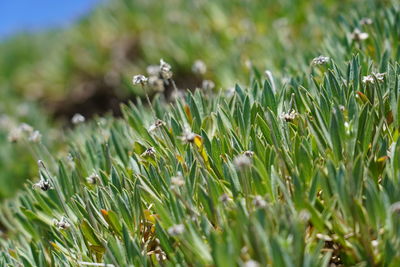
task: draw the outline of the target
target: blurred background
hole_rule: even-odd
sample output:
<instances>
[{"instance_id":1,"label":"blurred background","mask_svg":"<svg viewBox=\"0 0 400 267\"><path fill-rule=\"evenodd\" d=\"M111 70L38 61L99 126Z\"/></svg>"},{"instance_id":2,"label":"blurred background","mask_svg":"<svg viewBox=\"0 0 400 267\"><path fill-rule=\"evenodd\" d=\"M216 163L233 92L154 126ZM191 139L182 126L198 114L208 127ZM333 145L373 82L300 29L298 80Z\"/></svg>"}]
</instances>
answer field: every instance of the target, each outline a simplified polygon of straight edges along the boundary
<instances>
[{"instance_id":1,"label":"blurred background","mask_svg":"<svg viewBox=\"0 0 400 267\"><path fill-rule=\"evenodd\" d=\"M337 31L336 35L345 44L348 33L353 30L352 25L342 19L342 15L359 16L363 9L386 4L391 1L322 0L218 0L212 1L162 0L75 0L61 1L39 0L15 0L0 2L0 200L13 196L26 180L37 175L36 163L38 151L50 151L54 154L65 152L65 133L71 126L71 118L78 113L89 119L94 116L118 116L120 103L134 101L147 93L151 95L167 88L143 89L132 84L132 76L136 74L147 74L148 66L156 64L162 58L172 65L175 83L182 90L202 87L204 80L212 81L217 89L229 89L236 83L248 84L251 75L258 75L267 69L272 71L275 77L284 79L298 68L309 65L311 59L321 54L329 55L329 43L334 41L323 38L326 31ZM41 142L34 146L23 140L14 140L15 129L21 128L22 122L41 132ZM199 59L207 66L205 71L193 71L193 64ZM324 52L319 49L322 42L326 43ZM350 46L350 42L342 47L344 52ZM335 57L340 60L341 54L336 53ZM359 2L370 2L368 6Z\"/></svg>"}]
</instances>

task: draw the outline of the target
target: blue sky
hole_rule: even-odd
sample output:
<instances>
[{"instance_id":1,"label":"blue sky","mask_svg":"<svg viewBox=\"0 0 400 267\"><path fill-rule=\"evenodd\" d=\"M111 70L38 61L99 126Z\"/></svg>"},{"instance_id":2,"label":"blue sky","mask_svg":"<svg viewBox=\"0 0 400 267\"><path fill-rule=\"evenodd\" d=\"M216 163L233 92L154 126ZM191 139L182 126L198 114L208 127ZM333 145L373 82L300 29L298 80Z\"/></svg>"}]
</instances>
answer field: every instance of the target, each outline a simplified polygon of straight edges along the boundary
<instances>
[{"instance_id":1,"label":"blue sky","mask_svg":"<svg viewBox=\"0 0 400 267\"><path fill-rule=\"evenodd\" d=\"M0 0L0 39L6 37L18 32L25 31L33 31L55 26L63 26L67 25L87 12L101 0Z\"/></svg>"}]
</instances>

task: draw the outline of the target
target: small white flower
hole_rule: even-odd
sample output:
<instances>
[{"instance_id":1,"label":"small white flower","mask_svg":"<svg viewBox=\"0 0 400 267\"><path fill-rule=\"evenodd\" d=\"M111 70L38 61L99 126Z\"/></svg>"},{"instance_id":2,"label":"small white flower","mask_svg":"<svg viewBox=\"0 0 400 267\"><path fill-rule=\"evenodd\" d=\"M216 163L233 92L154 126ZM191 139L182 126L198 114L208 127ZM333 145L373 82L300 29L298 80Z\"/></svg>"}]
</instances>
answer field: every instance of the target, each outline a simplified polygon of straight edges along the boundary
<instances>
[{"instance_id":1,"label":"small white flower","mask_svg":"<svg viewBox=\"0 0 400 267\"><path fill-rule=\"evenodd\" d=\"M365 32L361 32L357 27L351 34L351 36L350 34L352 40L359 42L360 41L366 40L369 36L369 34Z\"/></svg>"},{"instance_id":2,"label":"small white flower","mask_svg":"<svg viewBox=\"0 0 400 267\"><path fill-rule=\"evenodd\" d=\"M148 79L148 78L143 75L135 75L132 80L133 84L137 85L139 84L143 85L147 83Z\"/></svg>"},{"instance_id":3,"label":"small white flower","mask_svg":"<svg viewBox=\"0 0 400 267\"><path fill-rule=\"evenodd\" d=\"M242 153L244 154L244 155L250 158L252 158L254 156L254 152L249 150L246 151Z\"/></svg>"},{"instance_id":4,"label":"small white flower","mask_svg":"<svg viewBox=\"0 0 400 267\"><path fill-rule=\"evenodd\" d=\"M267 202L260 196L258 195L254 197L253 201L253 205L257 208L263 208L267 206Z\"/></svg>"},{"instance_id":5,"label":"small white flower","mask_svg":"<svg viewBox=\"0 0 400 267\"><path fill-rule=\"evenodd\" d=\"M171 66L162 59L160 59L160 70L162 78L167 80L171 78L173 73L172 74L171 68L172 70Z\"/></svg>"},{"instance_id":6,"label":"small white flower","mask_svg":"<svg viewBox=\"0 0 400 267\"><path fill-rule=\"evenodd\" d=\"M226 203L231 200L231 199L228 194L225 193L223 194L219 197L219 201L225 204Z\"/></svg>"},{"instance_id":7,"label":"small white flower","mask_svg":"<svg viewBox=\"0 0 400 267\"><path fill-rule=\"evenodd\" d=\"M169 235L174 236L181 235L185 230L185 228L183 224L178 224L176 225L175 225L169 228L168 229L167 231Z\"/></svg>"},{"instance_id":8,"label":"small white flower","mask_svg":"<svg viewBox=\"0 0 400 267\"><path fill-rule=\"evenodd\" d=\"M140 155L143 157L154 156L156 152L155 148L154 147L150 147Z\"/></svg>"},{"instance_id":9,"label":"small white flower","mask_svg":"<svg viewBox=\"0 0 400 267\"><path fill-rule=\"evenodd\" d=\"M32 132L28 139L29 141L33 143L37 143L41 142L41 138L42 136L38 130L36 130Z\"/></svg>"},{"instance_id":10,"label":"small white flower","mask_svg":"<svg viewBox=\"0 0 400 267\"><path fill-rule=\"evenodd\" d=\"M12 128L9 133L7 138L9 142L14 143L18 142L22 137L23 135L21 129L20 129L17 127L13 128Z\"/></svg>"},{"instance_id":11,"label":"small white flower","mask_svg":"<svg viewBox=\"0 0 400 267\"><path fill-rule=\"evenodd\" d=\"M300 220L304 222L308 222L310 220L311 216L310 212L308 212L308 211L304 209L300 211L299 215L298 215Z\"/></svg>"},{"instance_id":12,"label":"small white flower","mask_svg":"<svg viewBox=\"0 0 400 267\"><path fill-rule=\"evenodd\" d=\"M384 77L386 73L372 73L371 75L363 76L362 82L366 84L369 83L374 84L375 80L374 77L380 82L382 82L384 79Z\"/></svg>"},{"instance_id":13,"label":"small white flower","mask_svg":"<svg viewBox=\"0 0 400 267\"><path fill-rule=\"evenodd\" d=\"M183 99L185 96L185 92L184 94L183 90L173 90L170 96L170 100L173 101L179 99Z\"/></svg>"},{"instance_id":14,"label":"small white flower","mask_svg":"<svg viewBox=\"0 0 400 267\"><path fill-rule=\"evenodd\" d=\"M383 81L384 79L384 75L385 77L386 73L373 73L373 74L379 82Z\"/></svg>"},{"instance_id":15,"label":"small white flower","mask_svg":"<svg viewBox=\"0 0 400 267\"><path fill-rule=\"evenodd\" d=\"M371 243L372 246L376 248L376 246L377 248L379 244L378 240L372 240Z\"/></svg>"},{"instance_id":16,"label":"small white flower","mask_svg":"<svg viewBox=\"0 0 400 267\"><path fill-rule=\"evenodd\" d=\"M366 84L366 83L370 83L372 84L374 83L374 79L372 75L367 75L369 76L363 76L362 82Z\"/></svg>"},{"instance_id":17,"label":"small white flower","mask_svg":"<svg viewBox=\"0 0 400 267\"><path fill-rule=\"evenodd\" d=\"M154 90L160 92L164 91L164 83L162 79L161 79L157 76L150 76L148 80L148 85Z\"/></svg>"},{"instance_id":18,"label":"small white flower","mask_svg":"<svg viewBox=\"0 0 400 267\"><path fill-rule=\"evenodd\" d=\"M298 115L296 111L292 109L291 111L287 113L283 112L280 116L280 118L285 120L287 122L293 121Z\"/></svg>"},{"instance_id":19,"label":"small white flower","mask_svg":"<svg viewBox=\"0 0 400 267\"><path fill-rule=\"evenodd\" d=\"M327 63L328 61L329 63L330 58L326 56L321 56L323 55L319 56L313 59L312 62L313 65L322 65Z\"/></svg>"},{"instance_id":20,"label":"small white flower","mask_svg":"<svg viewBox=\"0 0 400 267\"><path fill-rule=\"evenodd\" d=\"M183 177L181 172L178 172L176 176L171 177L171 183L173 187L180 187L184 185L185 183L185 181Z\"/></svg>"},{"instance_id":21,"label":"small white flower","mask_svg":"<svg viewBox=\"0 0 400 267\"><path fill-rule=\"evenodd\" d=\"M203 80L202 83L202 89L207 90L211 90L215 87L215 83L213 81L209 80Z\"/></svg>"},{"instance_id":22,"label":"small white flower","mask_svg":"<svg viewBox=\"0 0 400 267\"><path fill-rule=\"evenodd\" d=\"M246 167L251 166L252 163L251 158L245 155L237 155L233 160L233 162L236 168L238 169L242 169Z\"/></svg>"},{"instance_id":23,"label":"small white flower","mask_svg":"<svg viewBox=\"0 0 400 267\"><path fill-rule=\"evenodd\" d=\"M94 171L93 173L86 178L86 180L89 184L93 184L94 185L98 183L100 178L99 177Z\"/></svg>"},{"instance_id":24,"label":"small white flower","mask_svg":"<svg viewBox=\"0 0 400 267\"><path fill-rule=\"evenodd\" d=\"M370 18L363 18L360 20L360 24L363 25L371 25L373 22L374 21Z\"/></svg>"},{"instance_id":25,"label":"small white flower","mask_svg":"<svg viewBox=\"0 0 400 267\"><path fill-rule=\"evenodd\" d=\"M157 119L154 123L155 124L153 124L148 128L148 132L151 132L164 125L166 125L164 124L166 123L161 120Z\"/></svg>"},{"instance_id":26,"label":"small white flower","mask_svg":"<svg viewBox=\"0 0 400 267\"><path fill-rule=\"evenodd\" d=\"M158 65L151 65L149 66L148 66L146 70L149 76L159 76L161 69L160 71L160 66Z\"/></svg>"},{"instance_id":27,"label":"small white flower","mask_svg":"<svg viewBox=\"0 0 400 267\"><path fill-rule=\"evenodd\" d=\"M76 114L72 117L71 122L74 124L79 124L85 122L85 117L82 115L78 113Z\"/></svg>"},{"instance_id":28,"label":"small white flower","mask_svg":"<svg viewBox=\"0 0 400 267\"><path fill-rule=\"evenodd\" d=\"M69 228L70 226L70 225L66 219L65 217L62 217L60 221L58 221L55 219L53 219L53 224L60 230L65 230Z\"/></svg>"},{"instance_id":29,"label":"small white flower","mask_svg":"<svg viewBox=\"0 0 400 267\"><path fill-rule=\"evenodd\" d=\"M41 177L40 181L34 184L33 184L32 188L35 189L35 188L39 188L43 191L49 191L47 190L52 189L52 185L51 187L50 182L42 178Z\"/></svg>"},{"instance_id":30,"label":"small white flower","mask_svg":"<svg viewBox=\"0 0 400 267\"><path fill-rule=\"evenodd\" d=\"M34 131L33 127L28 124L24 123L20 124L18 127L22 132L30 134L31 133Z\"/></svg>"},{"instance_id":31,"label":"small white flower","mask_svg":"<svg viewBox=\"0 0 400 267\"><path fill-rule=\"evenodd\" d=\"M207 69L206 64L201 60L196 60L193 65L192 68L193 73L201 75L204 75L206 73Z\"/></svg>"},{"instance_id":32,"label":"small white flower","mask_svg":"<svg viewBox=\"0 0 400 267\"><path fill-rule=\"evenodd\" d=\"M190 143L194 142L195 137L198 136L198 135L192 132L191 132L189 128L185 128L185 129L182 136L179 137L182 141L186 143Z\"/></svg>"}]
</instances>

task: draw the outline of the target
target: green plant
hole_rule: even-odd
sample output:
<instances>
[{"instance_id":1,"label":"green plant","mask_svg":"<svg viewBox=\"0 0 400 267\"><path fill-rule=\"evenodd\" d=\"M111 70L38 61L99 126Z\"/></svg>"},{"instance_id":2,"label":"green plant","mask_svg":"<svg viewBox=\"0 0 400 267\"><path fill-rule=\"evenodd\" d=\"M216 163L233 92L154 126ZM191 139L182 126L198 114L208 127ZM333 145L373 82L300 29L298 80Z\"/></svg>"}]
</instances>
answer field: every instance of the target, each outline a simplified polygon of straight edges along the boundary
<instances>
[{"instance_id":1,"label":"green plant","mask_svg":"<svg viewBox=\"0 0 400 267\"><path fill-rule=\"evenodd\" d=\"M399 265L400 175L400 98L398 53L399 7L395 5L386 8L372 4L365 7L366 13L349 15L340 28L327 33L324 44L320 48L324 56L304 54L288 73L279 70L266 72L266 80L257 68L252 68L250 83L246 86L237 84L233 91L196 90L187 92L169 104L164 94L156 94L144 103L141 97L121 107L122 118L97 118L88 123L78 125L68 133L69 157L39 161L39 179L18 195L1 206L0 220L8 237L1 240L0 264L34 266L77 266L99 264L114 266L182 265L249 266L317 266L339 265L395 266ZM380 7L374 12L373 24L360 25L361 18L373 11L372 7ZM147 87L142 76L136 78L139 90ZM281 57L286 56L283 50L278 50ZM172 83L171 79L164 77L164 82Z\"/></svg>"}]
</instances>

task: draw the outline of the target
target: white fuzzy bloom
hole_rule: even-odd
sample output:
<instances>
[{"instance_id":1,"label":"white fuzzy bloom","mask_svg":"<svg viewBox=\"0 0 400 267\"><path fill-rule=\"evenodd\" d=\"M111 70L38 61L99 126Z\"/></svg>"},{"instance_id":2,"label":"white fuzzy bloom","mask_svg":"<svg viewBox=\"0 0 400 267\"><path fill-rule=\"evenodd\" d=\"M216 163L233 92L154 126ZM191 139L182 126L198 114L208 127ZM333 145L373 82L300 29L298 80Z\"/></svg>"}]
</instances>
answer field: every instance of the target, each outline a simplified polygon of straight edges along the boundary
<instances>
[{"instance_id":1,"label":"white fuzzy bloom","mask_svg":"<svg viewBox=\"0 0 400 267\"><path fill-rule=\"evenodd\" d=\"M24 123L22 123L19 125L11 129L8 136L8 141L11 142L17 142L21 139L27 137L29 141L33 142L39 138L39 140L41 136L39 132L34 130L33 127L28 124Z\"/></svg>"},{"instance_id":2,"label":"white fuzzy bloom","mask_svg":"<svg viewBox=\"0 0 400 267\"><path fill-rule=\"evenodd\" d=\"M360 24L363 25L371 25L373 22L374 21L370 18L363 18L360 20Z\"/></svg>"},{"instance_id":3,"label":"white fuzzy bloom","mask_svg":"<svg viewBox=\"0 0 400 267\"><path fill-rule=\"evenodd\" d=\"M94 171L93 173L86 178L86 180L89 184L93 184L93 185L97 184L100 178L99 177Z\"/></svg>"},{"instance_id":4,"label":"white fuzzy bloom","mask_svg":"<svg viewBox=\"0 0 400 267\"><path fill-rule=\"evenodd\" d=\"M82 115L78 113L76 114L72 117L71 122L76 125L77 124L79 124L85 122L85 117Z\"/></svg>"},{"instance_id":5,"label":"white fuzzy bloom","mask_svg":"<svg viewBox=\"0 0 400 267\"><path fill-rule=\"evenodd\" d=\"M143 157L154 156L156 152L155 148L154 147L150 147L140 155Z\"/></svg>"},{"instance_id":6,"label":"white fuzzy bloom","mask_svg":"<svg viewBox=\"0 0 400 267\"><path fill-rule=\"evenodd\" d=\"M362 82L366 84L366 83L370 83L372 84L374 83L374 79L372 75L366 75L368 76L363 76Z\"/></svg>"},{"instance_id":7,"label":"white fuzzy bloom","mask_svg":"<svg viewBox=\"0 0 400 267\"><path fill-rule=\"evenodd\" d=\"M148 78L143 75L135 75L132 80L133 84L137 85L139 84L143 85L147 83L148 79Z\"/></svg>"},{"instance_id":8,"label":"white fuzzy bloom","mask_svg":"<svg viewBox=\"0 0 400 267\"><path fill-rule=\"evenodd\" d=\"M310 212L304 209L300 211L299 215L298 215L300 220L304 222L306 222L310 220L311 216Z\"/></svg>"},{"instance_id":9,"label":"white fuzzy bloom","mask_svg":"<svg viewBox=\"0 0 400 267\"><path fill-rule=\"evenodd\" d=\"M18 127L22 132L27 133L28 133L28 134L33 132L34 131L33 127L28 124L24 123L20 124Z\"/></svg>"},{"instance_id":10,"label":"white fuzzy bloom","mask_svg":"<svg viewBox=\"0 0 400 267\"><path fill-rule=\"evenodd\" d=\"M242 154L243 155L239 155L234 158L233 161L234 164L237 169L242 169L246 167L251 166L252 162L251 158L247 156Z\"/></svg>"},{"instance_id":11,"label":"white fuzzy bloom","mask_svg":"<svg viewBox=\"0 0 400 267\"><path fill-rule=\"evenodd\" d=\"M171 183L173 187L180 187L184 185L185 183L185 181L183 177L181 172L178 172L176 176L171 177Z\"/></svg>"},{"instance_id":12,"label":"white fuzzy bloom","mask_svg":"<svg viewBox=\"0 0 400 267\"><path fill-rule=\"evenodd\" d=\"M183 132L182 136L179 137L183 142L188 143L192 143L194 140L197 135L198 137L198 135L192 132L191 132L189 128L185 128L185 130Z\"/></svg>"},{"instance_id":13,"label":"white fuzzy bloom","mask_svg":"<svg viewBox=\"0 0 400 267\"><path fill-rule=\"evenodd\" d=\"M248 156L246 157L252 158L254 156L254 152L249 150L248 150L244 152L243 151L243 155Z\"/></svg>"},{"instance_id":14,"label":"white fuzzy bloom","mask_svg":"<svg viewBox=\"0 0 400 267\"><path fill-rule=\"evenodd\" d=\"M28 138L29 141L33 143L40 143L41 141L42 136L38 130L35 130L35 132L34 130Z\"/></svg>"},{"instance_id":15,"label":"white fuzzy bloom","mask_svg":"<svg viewBox=\"0 0 400 267\"><path fill-rule=\"evenodd\" d=\"M369 36L369 34L365 32L361 32L357 27L351 34L350 36L352 40L359 42L360 41L366 40Z\"/></svg>"},{"instance_id":16,"label":"white fuzzy bloom","mask_svg":"<svg viewBox=\"0 0 400 267\"><path fill-rule=\"evenodd\" d=\"M34 184L33 184L32 188L35 189L35 188L39 188L43 191L49 191L47 190L52 189L52 187L49 182L50 181L45 180L42 178L41 177L40 181Z\"/></svg>"},{"instance_id":17,"label":"white fuzzy bloom","mask_svg":"<svg viewBox=\"0 0 400 267\"><path fill-rule=\"evenodd\" d=\"M161 120L157 119L154 123L155 124L150 125L149 129L148 127L148 132L152 132L157 129L166 124L165 123L165 122Z\"/></svg>"},{"instance_id":18,"label":"white fuzzy bloom","mask_svg":"<svg viewBox=\"0 0 400 267\"><path fill-rule=\"evenodd\" d=\"M196 60L193 65L192 68L193 73L201 75L204 75L206 73L207 69L207 67L205 63L201 60Z\"/></svg>"},{"instance_id":19,"label":"white fuzzy bloom","mask_svg":"<svg viewBox=\"0 0 400 267\"><path fill-rule=\"evenodd\" d=\"M162 79L161 79L157 76L150 76L148 80L148 85L154 90L160 92L164 91L164 83Z\"/></svg>"},{"instance_id":20,"label":"white fuzzy bloom","mask_svg":"<svg viewBox=\"0 0 400 267\"><path fill-rule=\"evenodd\" d=\"M253 201L253 205L257 208L263 208L267 206L267 202L260 196L258 195L254 197Z\"/></svg>"},{"instance_id":21,"label":"white fuzzy bloom","mask_svg":"<svg viewBox=\"0 0 400 267\"><path fill-rule=\"evenodd\" d=\"M161 69L160 71L160 66L158 65L149 65L146 69L148 75L151 76L159 76Z\"/></svg>"},{"instance_id":22,"label":"white fuzzy bloom","mask_svg":"<svg viewBox=\"0 0 400 267\"><path fill-rule=\"evenodd\" d=\"M60 230L65 230L69 228L70 226L70 225L66 219L65 217L62 217L60 221L58 221L55 219L53 219L53 224Z\"/></svg>"},{"instance_id":23,"label":"white fuzzy bloom","mask_svg":"<svg viewBox=\"0 0 400 267\"><path fill-rule=\"evenodd\" d=\"M384 77L386 73L372 73L371 75L363 76L362 82L366 84L369 83L374 84L375 80L374 77L380 82L382 82L384 79Z\"/></svg>"},{"instance_id":24,"label":"white fuzzy bloom","mask_svg":"<svg viewBox=\"0 0 400 267\"><path fill-rule=\"evenodd\" d=\"M227 194L226 193L222 194L219 198L219 201L223 203L226 203L231 200L230 196Z\"/></svg>"},{"instance_id":25,"label":"white fuzzy bloom","mask_svg":"<svg viewBox=\"0 0 400 267\"><path fill-rule=\"evenodd\" d=\"M203 80L202 83L202 89L207 90L211 90L215 87L215 83L213 81L209 80Z\"/></svg>"},{"instance_id":26,"label":"white fuzzy bloom","mask_svg":"<svg viewBox=\"0 0 400 267\"><path fill-rule=\"evenodd\" d=\"M298 115L296 111L295 110L291 110L291 111L286 113L286 112L281 113L280 118L285 120L287 122L293 121Z\"/></svg>"},{"instance_id":27,"label":"white fuzzy bloom","mask_svg":"<svg viewBox=\"0 0 400 267\"><path fill-rule=\"evenodd\" d=\"M171 66L162 59L160 59L160 70L162 78L167 80L171 78L173 74L171 70L172 69Z\"/></svg>"},{"instance_id":28,"label":"white fuzzy bloom","mask_svg":"<svg viewBox=\"0 0 400 267\"><path fill-rule=\"evenodd\" d=\"M168 228L167 232L168 232L169 235L174 236L181 235L185 230L185 228L183 224L179 224L175 225L171 226L173 227Z\"/></svg>"},{"instance_id":29,"label":"white fuzzy bloom","mask_svg":"<svg viewBox=\"0 0 400 267\"><path fill-rule=\"evenodd\" d=\"M17 142L22 138L23 134L21 130L17 127L13 128L12 128L9 133L7 138L9 142L13 143Z\"/></svg>"},{"instance_id":30,"label":"white fuzzy bloom","mask_svg":"<svg viewBox=\"0 0 400 267\"><path fill-rule=\"evenodd\" d=\"M327 63L328 61L329 63L330 58L326 56L321 56L323 55L319 56L313 59L312 62L313 65L322 65Z\"/></svg>"}]
</instances>

